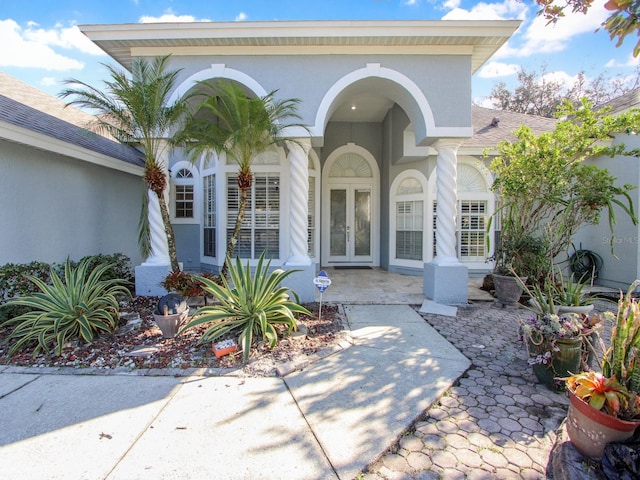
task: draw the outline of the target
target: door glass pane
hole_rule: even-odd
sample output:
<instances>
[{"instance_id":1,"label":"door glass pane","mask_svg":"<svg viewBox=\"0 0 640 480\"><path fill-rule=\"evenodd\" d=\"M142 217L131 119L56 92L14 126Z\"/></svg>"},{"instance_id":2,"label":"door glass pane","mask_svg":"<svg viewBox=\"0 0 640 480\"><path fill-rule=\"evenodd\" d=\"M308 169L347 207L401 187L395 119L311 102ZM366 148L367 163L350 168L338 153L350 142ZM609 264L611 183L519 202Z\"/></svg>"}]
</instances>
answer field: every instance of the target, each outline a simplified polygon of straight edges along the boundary
<instances>
[{"instance_id":1,"label":"door glass pane","mask_svg":"<svg viewBox=\"0 0 640 480\"><path fill-rule=\"evenodd\" d=\"M355 241L354 252L356 256L367 256L371 255L371 194L370 190L364 190L356 189L354 192L354 205L355 209L354 222L354 235Z\"/></svg>"},{"instance_id":2,"label":"door glass pane","mask_svg":"<svg viewBox=\"0 0 640 480\"><path fill-rule=\"evenodd\" d=\"M330 256L345 256L346 254L346 194L346 190L331 190L330 197Z\"/></svg>"}]
</instances>

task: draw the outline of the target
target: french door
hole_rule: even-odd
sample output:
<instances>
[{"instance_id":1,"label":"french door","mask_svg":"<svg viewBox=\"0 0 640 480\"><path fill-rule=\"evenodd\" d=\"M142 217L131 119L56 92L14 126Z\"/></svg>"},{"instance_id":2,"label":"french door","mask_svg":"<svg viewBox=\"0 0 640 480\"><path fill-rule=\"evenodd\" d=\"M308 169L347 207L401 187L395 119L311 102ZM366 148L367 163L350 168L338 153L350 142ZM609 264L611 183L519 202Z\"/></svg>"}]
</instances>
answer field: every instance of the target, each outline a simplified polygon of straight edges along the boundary
<instances>
[{"instance_id":1,"label":"french door","mask_svg":"<svg viewBox=\"0 0 640 480\"><path fill-rule=\"evenodd\" d=\"M373 262L372 231L372 185L364 183L347 183L349 184L333 185L329 188L329 214L328 263L334 263L367 264Z\"/></svg>"}]
</instances>

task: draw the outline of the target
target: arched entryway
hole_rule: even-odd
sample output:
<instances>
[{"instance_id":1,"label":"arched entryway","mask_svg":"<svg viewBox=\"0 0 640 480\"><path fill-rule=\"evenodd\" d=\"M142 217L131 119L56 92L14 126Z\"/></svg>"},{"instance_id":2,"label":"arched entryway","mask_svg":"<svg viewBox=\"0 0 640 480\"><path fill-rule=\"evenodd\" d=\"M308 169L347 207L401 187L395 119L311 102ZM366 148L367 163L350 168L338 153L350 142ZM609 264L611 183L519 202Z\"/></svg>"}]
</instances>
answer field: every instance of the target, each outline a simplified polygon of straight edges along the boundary
<instances>
[{"instance_id":1,"label":"arched entryway","mask_svg":"<svg viewBox=\"0 0 640 480\"><path fill-rule=\"evenodd\" d=\"M322 265L345 266L379 266L379 169L374 157L365 149L354 144L349 144L335 150L328 158L323 170L322 221L322 248L321 261Z\"/></svg>"}]
</instances>

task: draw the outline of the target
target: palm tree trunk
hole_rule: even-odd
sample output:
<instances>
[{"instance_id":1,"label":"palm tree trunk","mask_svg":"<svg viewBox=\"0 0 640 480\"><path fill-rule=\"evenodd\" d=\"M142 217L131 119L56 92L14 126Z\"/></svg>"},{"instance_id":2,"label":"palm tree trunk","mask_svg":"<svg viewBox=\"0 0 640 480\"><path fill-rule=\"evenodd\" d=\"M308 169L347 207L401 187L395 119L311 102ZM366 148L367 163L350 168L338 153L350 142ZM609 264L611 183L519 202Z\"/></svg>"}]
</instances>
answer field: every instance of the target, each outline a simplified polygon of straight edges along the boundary
<instances>
[{"instance_id":1,"label":"palm tree trunk","mask_svg":"<svg viewBox=\"0 0 640 480\"><path fill-rule=\"evenodd\" d=\"M221 277L226 277L228 273L228 261L230 261L234 253L241 231L242 225L245 215L245 211L249 188L240 186L240 194L239 209L233 233L227 245L227 249L224 262L220 274Z\"/></svg>"},{"instance_id":2,"label":"palm tree trunk","mask_svg":"<svg viewBox=\"0 0 640 480\"><path fill-rule=\"evenodd\" d=\"M175 272L179 271L179 266L177 256L174 232L170 219L167 205L164 194L156 192L158 199L162 218L167 239L169 257L172 271Z\"/></svg>"}]
</instances>

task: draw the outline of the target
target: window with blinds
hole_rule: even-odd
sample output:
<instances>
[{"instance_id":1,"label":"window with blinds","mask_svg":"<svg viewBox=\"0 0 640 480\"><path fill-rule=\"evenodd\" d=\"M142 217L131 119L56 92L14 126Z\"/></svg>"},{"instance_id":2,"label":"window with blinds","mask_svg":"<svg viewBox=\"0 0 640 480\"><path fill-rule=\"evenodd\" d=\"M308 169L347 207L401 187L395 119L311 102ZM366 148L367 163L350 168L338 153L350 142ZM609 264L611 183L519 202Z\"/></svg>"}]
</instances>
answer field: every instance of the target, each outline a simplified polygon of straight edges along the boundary
<instances>
[{"instance_id":1,"label":"window with blinds","mask_svg":"<svg viewBox=\"0 0 640 480\"><path fill-rule=\"evenodd\" d=\"M204 177L203 182L203 193L204 201L203 210L204 214L203 225L203 234L204 256L212 257L216 257L216 206L215 201L216 197L215 186L215 175L209 175Z\"/></svg>"},{"instance_id":2,"label":"window with blinds","mask_svg":"<svg viewBox=\"0 0 640 480\"><path fill-rule=\"evenodd\" d=\"M253 185L247 195L247 201L239 238L234 254L242 258L258 258L263 250L268 258L279 258L280 208L279 173L256 173L254 177ZM227 175L227 241L231 239L239 211L240 199L240 190L237 183L237 175Z\"/></svg>"},{"instance_id":3,"label":"window with blinds","mask_svg":"<svg viewBox=\"0 0 640 480\"><path fill-rule=\"evenodd\" d=\"M396 201L396 258L403 259L418 260L422 260L423 242L423 201Z\"/></svg>"},{"instance_id":4,"label":"window with blinds","mask_svg":"<svg viewBox=\"0 0 640 480\"><path fill-rule=\"evenodd\" d=\"M473 258L484 259L486 256L486 225L487 201L474 201L464 200L459 202L458 241L458 253L461 258Z\"/></svg>"}]
</instances>

